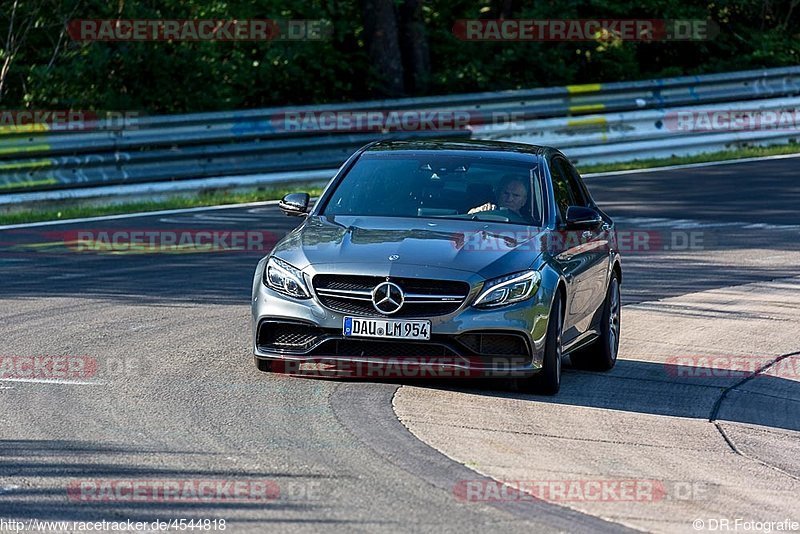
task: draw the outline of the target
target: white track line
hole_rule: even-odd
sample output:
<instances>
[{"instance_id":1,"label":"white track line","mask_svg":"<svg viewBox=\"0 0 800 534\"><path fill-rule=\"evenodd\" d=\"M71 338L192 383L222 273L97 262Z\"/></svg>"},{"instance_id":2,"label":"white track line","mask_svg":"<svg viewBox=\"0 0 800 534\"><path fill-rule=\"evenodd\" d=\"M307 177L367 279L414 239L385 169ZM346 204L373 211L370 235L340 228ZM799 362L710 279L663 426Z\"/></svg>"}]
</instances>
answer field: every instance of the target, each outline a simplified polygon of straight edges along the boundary
<instances>
[{"instance_id":1,"label":"white track line","mask_svg":"<svg viewBox=\"0 0 800 534\"><path fill-rule=\"evenodd\" d=\"M733 164L794 158L800 157L800 153L795 154L789 154L760 157L744 158L709 162L705 162L658 167L639 169L635 169L581 174L585 178L602 177L643 173L647 173L707 167Z\"/></svg>"},{"instance_id":2,"label":"white track line","mask_svg":"<svg viewBox=\"0 0 800 534\"><path fill-rule=\"evenodd\" d=\"M217 205L213 206L204 206L192 208L184 208L168 210L164 210L126 214L121 214L61 220L47 221L6 225L0 226L0 230L5 230L67 224L71 224L87 222L104 221L153 216L181 214L213 210L273 205L277 205L278 200L270 200L245 203Z\"/></svg>"},{"instance_id":3,"label":"white track line","mask_svg":"<svg viewBox=\"0 0 800 534\"><path fill-rule=\"evenodd\" d=\"M212 210L273 205L277 204L277 200L255 202L176 209L92 217L73 219L14 224L10 225L0 225L0 231L4 230L30 228L48 226L89 222L115 220L129 218L179 214ZM603 177L642 173L650 173L724 165L793 158L800 157L800 153L774 156L747 158L661 167L583 174L582 176L586 178Z\"/></svg>"},{"instance_id":4,"label":"white track line","mask_svg":"<svg viewBox=\"0 0 800 534\"><path fill-rule=\"evenodd\" d=\"M57 384L62 385L104 385L105 381L84 381L72 380L50 379L22 378L0 378L0 382L12 382L35 383Z\"/></svg>"},{"instance_id":5,"label":"white track line","mask_svg":"<svg viewBox=\"0 0 800 534\"><path fill-rule=\"evenodd\" d=\"M800 225L775 224L765 223L756 223L740 221L707 221L688 219L655 218L643 217L624 217L620 216L613 219L622 229L638 226L645 228L690 229L715 228L731 228L752 229L775 230L800 230Z\"/></svg>"}]
</instances>

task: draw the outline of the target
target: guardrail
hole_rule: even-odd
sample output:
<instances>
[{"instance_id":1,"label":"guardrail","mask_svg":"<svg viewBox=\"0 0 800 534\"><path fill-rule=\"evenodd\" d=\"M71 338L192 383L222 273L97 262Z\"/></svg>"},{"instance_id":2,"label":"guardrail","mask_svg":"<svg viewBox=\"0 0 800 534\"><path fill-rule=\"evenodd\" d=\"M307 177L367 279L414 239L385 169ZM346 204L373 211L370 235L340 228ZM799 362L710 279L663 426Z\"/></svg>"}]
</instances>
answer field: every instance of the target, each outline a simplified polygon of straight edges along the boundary
<instances>
[{"instance_id":1,"label":"guardrail","mask_svg":"<svg viewBox=\"0 0 800 534\"><path fill-rule=\"evenodd\" d=\"M787 97L680 107L680 112L692 118L706 117L711 121L720 115L751 114L765 118L769 112L777 119L781 113L790 113L796 124L755 129L711 129L704 131L683 127L676 108L623 112L518 122L511 125L486 125L473 128L473 135L485 139L499 139L534 144L556 146L573 160L582 163L595 163L645 157L651 158L668 157L675 153L686 154L723 150L734 145L776 143L785 143L800 136L800 97Z\"/></svg>"},{"instance_id":2,"label":"guardrail","mask_svg":"<svg viewBox=\"0 0 800 534\"><path fill-rule=\"evenodd\" d=\"M557 146L580 164L716 150L744 144L787 143L800 136L795 128L697 132L669 128L670 115L680 111L797 111L800 92L800 66L775 69L630 82L377 101L319 106L307 106L166 116L141 117L120 129L105 121L0 130L0 193L22 192L116 184L156 182L211 177L337 168L354 150L374 139L436 137L499 139ZM454 129L410 132L329 131L313 128L286 128L286 116L293 115L376 111L384 113L412 110L416 112L455 113L462 119Z\"/></svg>"}]
</instances>

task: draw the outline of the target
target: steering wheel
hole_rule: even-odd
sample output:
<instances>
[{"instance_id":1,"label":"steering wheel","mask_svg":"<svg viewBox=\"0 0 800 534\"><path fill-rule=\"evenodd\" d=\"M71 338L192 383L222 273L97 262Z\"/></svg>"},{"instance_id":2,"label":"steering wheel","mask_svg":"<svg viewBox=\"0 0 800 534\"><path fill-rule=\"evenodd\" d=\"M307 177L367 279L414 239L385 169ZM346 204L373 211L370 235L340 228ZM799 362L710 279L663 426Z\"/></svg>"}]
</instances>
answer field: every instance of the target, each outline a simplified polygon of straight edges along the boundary
<instances>
[{"instance_id":1,"label":"steering wheel","mask_svg":"<svg viewBox=\"0 0 800 534\"><path fill-rule=\"evenodd\" d=\"M496 207L495 209L478 212L472 214L471 220L480 220L482 215L491 215L503 217L509 222L528 224L529 222L525 217L506 207Z\"/></svg>"}]
</instances>

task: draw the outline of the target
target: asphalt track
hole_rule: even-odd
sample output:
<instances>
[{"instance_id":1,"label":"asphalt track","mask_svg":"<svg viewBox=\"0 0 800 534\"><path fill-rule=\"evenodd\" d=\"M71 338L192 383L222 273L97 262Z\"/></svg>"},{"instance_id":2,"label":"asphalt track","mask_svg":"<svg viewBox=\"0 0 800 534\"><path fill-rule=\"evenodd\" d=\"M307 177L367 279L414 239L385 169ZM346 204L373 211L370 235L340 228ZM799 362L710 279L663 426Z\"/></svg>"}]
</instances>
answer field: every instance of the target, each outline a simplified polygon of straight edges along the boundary
<instances>
[{"instance_id":1,"label":"asphalt track","mask_svg":"<svg viewBox=\"0 0 800 534\"><path fill-rule=\"evenodd\" d=\"M187 248L183 252L80 250L68 244L79 232L146 231L262 231L264 250L297 223L270 204L172 214L0 230L0 352L4 365L38 355L81 358L95 366L93 372L45 379L14 376L0 380L0 422L0 519L153 521L186 518L224 518L231 532L261 532L267 529L385 531L620 531L626 526L571 507L541 502L466 502L455 494L458 483L481 475L417 439L398 419L392 404L402 383L297 378L257 373L250 354L249 295L253 269L263 250L212 252ZM629 252L624 259L623 302L647 318L647 304L696 293L796 277L800 272L800 188L797 157L701 168L600 177L586 180L596 199L625 229L645 233L653 247ZM280 490L266 498L196 500L99 498L98 494L74 492L82 484L136 480L154 485L178 481L258 481ZM493 384L415 384L437 402L439 391L489 398L507 396ZM671 417L661 396L641 394L636 409ZM613 397L619 383L591 374L595 397ZM783 428L785 444L795 443L800 434L797 422L781 420L765 426ZM607 401L594 406L594 423L626 407ZM530 406L575 407L574 401L525 397ZM646 458L646 449L618 444L626 456ZM797 473L797 456L779 458L783 470ZM588 379L568 369L564 378L566 387ZM767 321L777 331L797 331L796 323ZM798 398L798 381L782 385L784 396ZM676 306L673 312L676 321L687 310ZM773 335L769 328L763 331L765 346ZM797 478L787 482L797 493ZM715 316L703 318L712 328Z\"/></svg>"}]
</instances>

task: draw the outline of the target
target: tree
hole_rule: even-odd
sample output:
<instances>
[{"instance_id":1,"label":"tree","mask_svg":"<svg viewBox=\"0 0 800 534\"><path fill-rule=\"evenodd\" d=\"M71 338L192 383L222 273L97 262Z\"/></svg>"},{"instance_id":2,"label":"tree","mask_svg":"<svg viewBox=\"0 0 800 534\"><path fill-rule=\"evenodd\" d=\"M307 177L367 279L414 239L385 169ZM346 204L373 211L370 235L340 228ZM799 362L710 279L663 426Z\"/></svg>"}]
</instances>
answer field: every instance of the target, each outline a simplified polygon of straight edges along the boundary
<instances>
[{"instance_id":1,"label":"tree","mask_svg":"<svg viewBox=\"0 0 800 534\"><path fill-rule=\"evenodd\" d=\"M27 37L28 34L35 21L37 9L30 13L23 14L19 12L19 0L14 1L7 19L7 30L2 50L0 48L0 57L2 57L2 65L0 65L0 102L5 92L11 67Z\"/></svg>"},{"instance_id":2,"label":"tree","mask_svg":"<svg viewBox=\"0 0 800 534\"><path fill-rule=\"evenodd\" d=\"M430 54L426 30L423 15L423 0L403 0L399 8L400 34L400 45L403 62L405 89L409 94L422 94L428 91L430 76Z\"/></svg>"},{"instance_id":3,"label":"tree","mask_svg":"<svg viewBox=\"0 0 800 534\"><path fill-rule=\"evenodd\" d=\"M366 46L371 61L373 73L376 77L379 92L387 96L401 96L404 92L404 77L402 57L399 45L399 33L396 13L394 4L392 0L362 0L362 8Z\"/></svg>"},{"instance_id":4,"label":"tree","mask_svg":"<svg viewBox=\"0 0 800 534\"><path fill-rule=\"evenodd\" d=\"M23 69L30 69L32 65L39 65L46 73L51 70L62 52L66 41L66 26L69 19L82 6L80 1L73 2L71 13L62 13L62 5L56 0L38 0L24 1L14 0L9 11L0 11L0 102L3 102L11 83L12 66L16 63L21 63ZM26 76L23 72L15 76L21 81L20 86L25 87ZM11 99L19 100L23 92L18 89Z\"/></svg>"}]
</instances>

